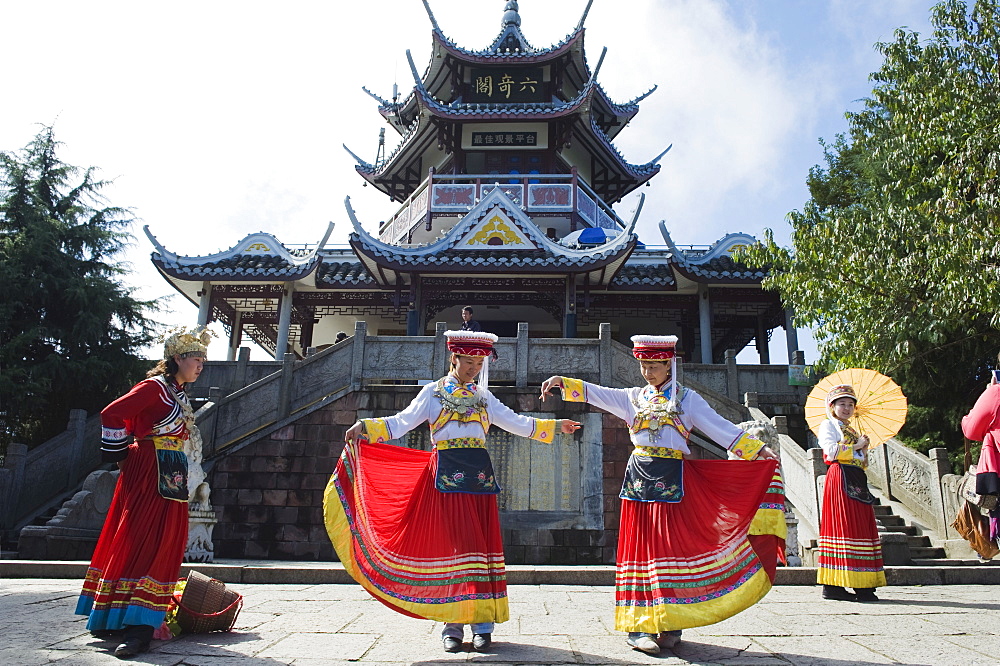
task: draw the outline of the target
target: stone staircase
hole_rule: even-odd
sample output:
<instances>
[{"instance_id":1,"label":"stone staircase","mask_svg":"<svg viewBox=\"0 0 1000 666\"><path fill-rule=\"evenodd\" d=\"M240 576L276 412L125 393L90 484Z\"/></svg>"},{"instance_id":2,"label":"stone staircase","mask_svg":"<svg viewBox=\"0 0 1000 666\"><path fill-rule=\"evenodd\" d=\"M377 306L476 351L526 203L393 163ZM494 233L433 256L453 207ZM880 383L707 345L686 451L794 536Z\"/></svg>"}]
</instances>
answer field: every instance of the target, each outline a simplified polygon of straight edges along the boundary
<instances>
[{"instance_id":1,"label":"stone staircase","mask_svg":"<svg viewBox=\"0 0 1000 666\"><path fill-rule=\"evenodd\" d=\"M913 525L908 525L903 518L895 514L891 506L881 504L880 500L876 497L876 503L873 507L877 523L881 531L902 534L906 535L906 540L910 555L911 565L920 566L955 565L955 560L947 559L944 548L933 545L929 536L918 534L918 528Z\"/></svg>"}]
</instances>

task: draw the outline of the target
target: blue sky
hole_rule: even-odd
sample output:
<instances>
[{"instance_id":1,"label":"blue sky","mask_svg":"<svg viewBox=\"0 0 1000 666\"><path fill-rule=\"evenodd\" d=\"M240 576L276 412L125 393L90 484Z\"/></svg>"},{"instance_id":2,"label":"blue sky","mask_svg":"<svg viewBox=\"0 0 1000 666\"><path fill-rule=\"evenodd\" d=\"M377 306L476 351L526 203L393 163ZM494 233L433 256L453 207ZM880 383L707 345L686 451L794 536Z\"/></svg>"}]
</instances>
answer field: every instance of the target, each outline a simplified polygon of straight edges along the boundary
<instances>
[{"instance_id":1,"label":"blue sky","mask_svg":"<svg viewBox=\"0 0 1000 666\"><path fill-rule=\"evenodd\" d=\"M336 223L333 243L343 243L350 226L342 202L347 195L369 230L393 213L394 206L357 176L342 143L366 159L374 159L381 120L375 101L361 91L361 85L390 98L394 81L407 92L413 84L404 52L409 48L420 73L429 58L430 25L420 0L383 0L379 3L179 1L165 5L121 0L57 1L5 5L5 52L17 55L5 70L6 103L0 106L0 150L18 150L37 132L37 123L54 123L65 162L98 168L116 183L107 192L113 204L131 207L139 221L126 260L133 264L129 282L143 298L156 298L165 305L164 321L194 321L197 309L183 300L153 271L141 225L145 223L168 249L184 254L206 254L230 247L247 234L263 229L288 244L317 243L330 220ZM658 222L663 218L677 244L709 244L731 231L759 235L768 227L787 244L786 214L805 203L807 169L823 160L819 142L847 129L844 112L856 108L872 88L867 76L881 65L874 47L903 25L927 36L930 0L595 0L587 20L586 47L591 67L608 46L599 80L613 100L623 102L659 85L615 143L630 162L644 163L673 143L649 189L638 230L645 243L659 244ZM460 45L479 50L499 32L505 0L429 0L440 27ZM549 46L573 30L587 0L520 0L522 30L535 46ZM772 359L785 358L781 330L775 332ZM817 355L807 331L799 337L810 361ZM627 213L635 204L628 197L618 208ZM387 133L388 151L396 144L391 128ZM221 344L211 357L225 357Z\"/></svg>"}]
</instances>

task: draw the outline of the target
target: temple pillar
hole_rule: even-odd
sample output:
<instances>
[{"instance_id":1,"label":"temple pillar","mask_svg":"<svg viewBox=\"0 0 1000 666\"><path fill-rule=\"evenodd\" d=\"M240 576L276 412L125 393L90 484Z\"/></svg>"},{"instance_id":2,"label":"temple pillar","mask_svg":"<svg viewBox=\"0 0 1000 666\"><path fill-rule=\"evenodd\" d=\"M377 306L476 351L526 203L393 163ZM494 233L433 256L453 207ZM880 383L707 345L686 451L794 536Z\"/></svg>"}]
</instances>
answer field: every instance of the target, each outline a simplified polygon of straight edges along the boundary
<instances>
[{"instance_id":1,"label":"temple pillar","mask_svg":"<svg viewBox=\"0 0 1000 666\"><path fill-rule=\"evenodd\" d=\"M242 312L237 309L234 313L227 353L227 361L235 361L242 338Z\"/></svg>"},{"instance_id":2,"label":"temple pillar","mask_svg":"<svg viewBox=\"0 0 1000 666\"><path fill-rule=\"evenodd\" d=\"M785 324L784 324L789 365L794 363L795 352L798 350L797 330L793 320L793 312L791 308L785 308Z\"/></svg>"},{"instance_id":3,"label":"temple pillar","mask_svg":"<svg viewBox=\"0 0 1000 666\"><path fill-rule=\"evenodd\" d=\"M698 290L699 314L699 329L701 344L701 363L709 364L713 363L712 344L711 313L711 304L709 298L709 292L707 284L698 283Z\"/></svg>"},{"instance_id":4,"label":"temple pillar","mask_svg":"<svg viewBox=\"0 0 1000 666\"><path fill-rule=\"evenodd\" d=\"M202 283L202 288L198 293L200 298L197 324L201 326L207 326L210 320L211 314L211 302L212 286L211 282L206 281Z\"/></svg>"},{"instance_id":5,"label":"temple pillar","mask_svg":"<svg viewBox=\"0 0 1000 666\"><path fill-rule=\"evenodd\" d=\"M767 332L762 314L757 316L755 339L757 350L761 364L770 364L769 349L769 342Z\"/></svg>"},{"instance_id":6,"label":"temple pillar","mask_svg":"<svg viewBox=\"0 0 1000 666\"><path fill-rule=\"evenodd\" d=\"M411 275L411 284L409 308L407 312L407 336L417 336L421 335L421 293L419 276Z\"/></svg>"},{"instance_id":7,"label":"temple pillar","mask_svg":"<svg viewBox=\"0 0 1000 666\"><path fill-rule=\"evenodd\" d=\"M563 335L566 338L573 338L577 337L577 317L575 305L576 305L576 289L575 276L571 275L567 278L566 284L564 310Z\"/></svg>"},{"instance_id":8,"label":"temple pillar","mask_svg":"<svg viewBox=\"0 0 1000 666\"><path fill-rule=\"evenodd\" d=\"M280 360L288 350L288 346L292 311L294 287L294 283L285 283L284 290L281 297L279 313L279 323L275 355L275 359Z\"/></svg>"}]
</instances>

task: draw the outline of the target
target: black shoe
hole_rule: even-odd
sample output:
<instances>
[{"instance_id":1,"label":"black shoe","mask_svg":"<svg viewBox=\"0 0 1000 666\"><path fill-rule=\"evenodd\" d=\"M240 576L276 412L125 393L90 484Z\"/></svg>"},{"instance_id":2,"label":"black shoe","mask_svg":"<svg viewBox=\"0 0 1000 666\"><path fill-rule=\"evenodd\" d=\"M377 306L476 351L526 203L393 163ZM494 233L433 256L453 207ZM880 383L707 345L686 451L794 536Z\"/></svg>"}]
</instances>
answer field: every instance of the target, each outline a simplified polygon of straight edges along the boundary
<instances>
[{"instance_id":1,"label":"black shoe","mask_svg":"<svg viewBox=\"0 0 1000 666\"><path fill-rule=\"evenodd\" d=\"M445 651L451 653L461 652L463 644L461 640L453 637L448 636L443 638L443 646Z\"/></svg>"},{"instance_id":2,"label":"black shoe","mask_svg":"<svg viewBox=\"0 0 1000 666\"><path fill-rule=\"evenodd\" d=\"M116 647L114 654L118 659L129 659L147 651L149 647L149 642L145 642L140 639L134 638L130 638Z\"/></svg>"},{"instance_id":3,"label":"black shoe","mask_svg":"<svg viewBox=\"0 0 1000 666\"><path fill-rule=\"evenodd\" d=\"M108 639L113 637L122 632L119 630L104 629L100 630L94 630L90 631L91 635L96 638L103 639Z\"/></svg>"},{"instance_id":4,"label":"black shoe","mask_svg":"<svg viewBox=\"0 0 1000 666\"><path fill-rule=\"evenodd\" d=\"M482 652L489 650L491 643L491 634L486 633L484 634L474 634L473 637L472 644L475 651Z\"/></svg>"},{"instance_id":5,"label":"black shoe","mask_svg":"<svg viewBox=\"0 0 1000 666\"><path fill-rule=\"evenodd\" d=\"M861 602L866 602L879 601L879 600L874 591L875 588L855 588L855 600Z\"/></svg>"},{"instance_id":6,"label":"black shoe","mask_svg":"<svg viewBox=\"0 0 1000 666\"><path fill-rule=\"evenodd\" d=\"M822 596L824 599L846 601L856 601L856 595L847 591L845 588L839 586L823 585Z\"/></svg>"}]
</instances>

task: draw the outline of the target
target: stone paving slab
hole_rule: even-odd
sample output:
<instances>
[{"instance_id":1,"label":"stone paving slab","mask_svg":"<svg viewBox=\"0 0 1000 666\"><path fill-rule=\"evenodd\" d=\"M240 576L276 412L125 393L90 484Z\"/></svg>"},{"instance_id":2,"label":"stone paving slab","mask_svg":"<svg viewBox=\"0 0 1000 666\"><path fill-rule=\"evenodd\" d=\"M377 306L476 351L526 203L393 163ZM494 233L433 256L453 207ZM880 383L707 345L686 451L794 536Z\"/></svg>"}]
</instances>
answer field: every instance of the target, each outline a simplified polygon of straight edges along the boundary
<instances>
[{"instance_id":1,"label":"stone paving slab","mask_svg":"<svg viewBox=\"0 0 1000 666\"><path fill-rule=\"evenodd\" d=\"M304 666L378 666L479 664L485 666L589 664L628 664L754 666L846 666L882 664L981 666L1000 665L1000 602L995 585L895 586L879 589L883 601L868 604L822 600L817 586L777 586L760 603L737 616L715 625L686 630L679 646L653 657L627 648L623 634L613 629L614 589L608 586L514 585L509 587L511 622L498 625L490 652L477 654L467 642L462 653L444 654L440 642L441 623L401 616L366 595L357 584L235 584L230 586L244 595L246 603L233 632L182 636L174 640L154 642L151 651L131 661L164 666L267 666L289 664ZM117 641L96 639L86 631L84 618L72 614L81 581L62 579L4 579L0 580L0 664L7 666L121 664L111 653Z\"/></svg>"},{"instance_id":2,"label":"stone paving slab","mask_svg":"<svg viewBox=\"0 0 1000 666\"><path fill-rule=\"evenodd\" d=\"M256 560L218 560L212 563L182 564L181 577L193 569L227 583L300 585L349 584L354 583L340 562L291 562ZM991 564L973 566L956 561L956 565L885 567L888 586L1000 584L1000 560ZM507 565L508 585L561 585L570 588L582 586L614 586L615 566L551 565ZM0 559L0 578L83 579L89 563L84 561L51 561ZM816 569L811 567L778 567L775 586L814 586L816 578Z\"/></svg>"}]
</instances>

